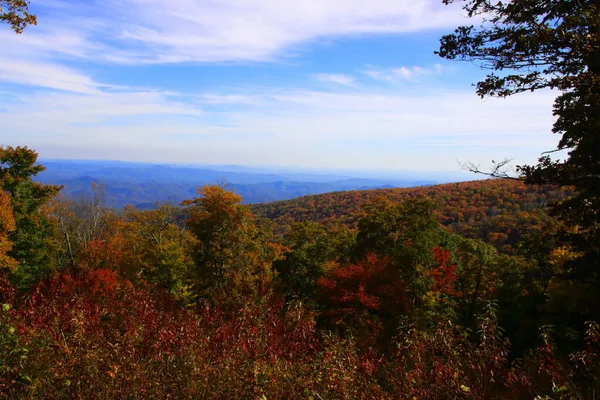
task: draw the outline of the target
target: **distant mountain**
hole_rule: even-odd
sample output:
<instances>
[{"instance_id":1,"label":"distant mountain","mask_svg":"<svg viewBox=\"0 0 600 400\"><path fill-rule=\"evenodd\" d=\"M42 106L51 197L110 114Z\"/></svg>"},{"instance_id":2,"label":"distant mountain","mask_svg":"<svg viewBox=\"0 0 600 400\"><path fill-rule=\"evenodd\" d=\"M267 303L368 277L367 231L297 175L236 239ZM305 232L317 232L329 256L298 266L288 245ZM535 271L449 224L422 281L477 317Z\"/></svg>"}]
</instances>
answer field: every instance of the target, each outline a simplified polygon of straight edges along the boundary
<instances>
[{"instance_id":1,"label":"distant mountain","mask_svg":"<svg viewBox=\"0 0 600 400\"><path fill-rule=\"evenodd\" d=\"M159 202L168 201L179 202L194 197L197 188L207 184L226 183L237 193L242 196L244 203L260 203L291 199L302 196L349 190L420 186L436 184L433 180L379 179L311 172L285 171L280 173L256 168L246 168L239 166L223 166L223 170L196 166L161 165L108 161L52 160L40 161L47 169L36 178L42 183L64 185L63 193L70 197L76 197L91 192L92 184L96 183L104 186L109 204L114 207L121 208L128 204L134 205L140 208L150 208Z\"/></svg>"}]
</instances>

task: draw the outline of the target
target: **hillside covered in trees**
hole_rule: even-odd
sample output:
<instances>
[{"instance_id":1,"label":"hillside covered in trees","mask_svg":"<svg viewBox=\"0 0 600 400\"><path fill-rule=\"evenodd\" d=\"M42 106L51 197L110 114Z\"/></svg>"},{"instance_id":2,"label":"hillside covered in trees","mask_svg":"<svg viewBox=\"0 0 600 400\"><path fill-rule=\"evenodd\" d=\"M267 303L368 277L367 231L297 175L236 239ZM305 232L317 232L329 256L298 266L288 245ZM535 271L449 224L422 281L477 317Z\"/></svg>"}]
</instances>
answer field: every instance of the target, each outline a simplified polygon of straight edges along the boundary
<instances>
[{"instance_id":1,"label":"hillside covered in trees","mask_svg":"<svg viewBox=\"0 0 600 400\"><path fill-rule=\"evenodd\" d=\"M545 186L530 186L514 180L493 179L495 180L476 181L403 189L389 189L337 192L314 196L307 196L292 200L254 205L251 210L258 216L274 221L276 232L284 234L294 223L308 221L321 223L328 226L343 225L354 229L365 214L370 203L383 199L395 202L410 200L429 200L434 203L439 222L453 232L467 237L480 239L493 245L501 252L514 253L516 245L524 234L539 233L549 222L547 211L549 206L567 197L573 191L567 187Z\"/></svg>"},{"instance_id":2,"label":"hillside covered in trees","mask_svg":"<svg viewBox=\"0 0 600 400\"><path fill-rule=\"evenodd\" d=\"M233 192L218 186L206 186L180 206L165 204L154 210L141 211L129 206L121 216L106 206L98 186L88 196L73 200L60 196L60 188L37 183L31 178L43 170L31 149L5 147L0 150L0 201L2 220L0 235L0 397L5 398L291 398L476 398L480 399L576 396L585 398L598 389L599 333L597 324L588 322L598 317L595 292L587 290L584 283L563 274L577 254L554 239L563 226L547 217L545 204L569 196L568 191L549 187L537 188L500 180L404 190L337 193L260 206L261 219ZM499 221L520 231L506 243L493 242L507 230L488 228L501 225Z\"/></svg>"}]
</instances>

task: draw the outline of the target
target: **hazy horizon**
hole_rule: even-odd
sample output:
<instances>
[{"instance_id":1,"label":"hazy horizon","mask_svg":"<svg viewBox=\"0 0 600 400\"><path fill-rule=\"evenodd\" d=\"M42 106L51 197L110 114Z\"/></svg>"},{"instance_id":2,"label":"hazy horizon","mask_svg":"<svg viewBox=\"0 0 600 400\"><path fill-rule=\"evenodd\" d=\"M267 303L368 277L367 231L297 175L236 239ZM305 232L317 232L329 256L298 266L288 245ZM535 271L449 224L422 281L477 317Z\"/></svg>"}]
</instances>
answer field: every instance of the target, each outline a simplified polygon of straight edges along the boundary
<instances>
[{"instance_id":1,"label":"hazy horizon","mask_svg":"<svg viewBox=\"0 0 600 400\"><path fill-rule=\"evenodd\" d=\"M43 164L48 162L57 163L100 164L107 164L139 166L162 166L180 168L188 168L209 169L227 172L250 172L255 173L266 172L270 173L319 175L336 176L340 178L406 179L410 178L435 179L441 183L447 183L483 179L487 176L463 170L459 171L416 170L400 169L396 170L376 169L326 168L322 168L295 166L280 166L229 164L184 163L170 162L136 161L111 159L88 159L66 158L49 158L39 157L37 162Z\"/></svg>"},{"instance_id":2,"label":"hazy horizon","mask_svg":"<svg viewBox=\"0 0 600 400\"><path fill-rule=\"evenodd\" d=\"M416 187L455 182L475 180L473 175L448 172L436 172L396 171L396 172L348 170L288 169L272 167L258 167L205 165L165 164L113 161L40 159L40 163L47 168L36 176L35 180L47 184L59 185L63 187L62 194L68 198L77 198L82 195L90 195L95 184L101 184L109 206L120 209L128 204L147 209L159 202L170 201L177 203L193 197L200 186L225 183L240 196L245 204L260 203L291 199L302 196L344 191Z\"/></svg>"}]
</instances>

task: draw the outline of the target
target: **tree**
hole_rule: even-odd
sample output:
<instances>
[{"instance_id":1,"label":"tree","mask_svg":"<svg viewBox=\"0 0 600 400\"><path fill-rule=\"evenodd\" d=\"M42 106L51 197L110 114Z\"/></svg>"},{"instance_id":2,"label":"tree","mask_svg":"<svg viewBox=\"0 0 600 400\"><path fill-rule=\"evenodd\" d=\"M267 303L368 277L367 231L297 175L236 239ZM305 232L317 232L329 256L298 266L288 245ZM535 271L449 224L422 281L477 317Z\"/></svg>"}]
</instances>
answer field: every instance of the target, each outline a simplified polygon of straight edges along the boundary
<instances>
[{"instance_id":1,"label":"tree","mask_svg":"<svg viewBox=\"0 0 600 400\"><path fill-rule=\"evenodd\" d=\"M399 318L410 313L410 305L405 283L401 278L397 269L389 257L379 257L371 253L360 262L348 265L334 265L326 274L317 280L317 296L321 310L321 320L324 325L332 329L345 330L350 329L360 336L361 342L369 341L376 338L390 339L396 332Z\"/></svg>"},{"instance_id":2,"label":"tree","mask_svg":"<svg viewBox=\"0 0 600 400\"><path fill-rule=\"evenodd\" d=\"M562 185L575 185L581 190L593 189L593 195L597 195L600 181L600 161L594 157L600 150L600 140L598 131L600 124L600 0L583 0L575 2L554 0L521 0L503 3L490 0L443 0L445 4L463 2L469 17L479 17L483 21L480 27L466 26L457 28L454 33L443 37L438 55L447 59L473 62L492 72L483 80L477 83L477 94L482 97L490 96L505 97L519 93L550 88L562 91L555 101L554 113L557 117L553 131L562 136L556 150L569 150L569 158L562 162L552 160L548 153L542 156L537 166L522 166L518 168L529 183L554 183ZM495 162L492 175L499 175L506 162Z\"/></svg>"},{"instance_id":3,"label":"tree","mask_svg":"<svg viewBox=\"0 0 600 400\"><path fill-rule=\"evenodd\" d=\"M445 4L462 3L469 17L477 18L482 21L479 27L469 26L456 28L455 33L443 36L438 54L443 58L474 62L491 71L487 77L477 84L477 94L482 97L489 96L507 97L518 93L546 89L560 90L554 105L555 124L552 131L561 136L556 149L543 154L536 165L517 166L523 180L532 184L552 184L576 187L575 195L554 207L553 212L568 228L559 234L562 242L568 244L572 253L578 255L565 265L562 272L563 278L574 280L585 286L585 290L597 291L600 280L600 71L600 0L518 0L503 2L492 0L443 0ZM568 151L565 160L553 159L550 154L562 150ZM497 164L491 176L506 176Z\"/></svg>"},{"instance_id":4,"label":"tree","mask_svg":"<svg viewBox=\"0 0 600 400\"><path fill-rule=\"evenodd\" d=\"M306 221L292 225L290 232L284 237L284 243L290 250L283 259L276 262L274 266L278 273L278 277L283 286L283 290L288 297L295 296L304 300L313 300L317 280L325 273L325 265L330 262L346 261L342 260L349 252L354 243L354 232L347 228L327 229L323 224Z\"/></svg>"},{"instance_id":5,"label":"tree","mask_svg":"<svg viewBox=\"0 0 600 400\"><path fill-rule=\"evenodd\" d=\"M12 248L12 243L9 238L9 234L15 230L15 222L12 209L10 202L10 199L6 193L0 191L0 269L9 268L13 269L16 265L16 261L7 254Z\"/></svg>"},{"instance_id":6,"label":"tree","mask_svg":"<svg viewBox=\"0 0 600 400\"><path fill-rule=\"evenodd\" d=\"M455 262L457 266L457 279L455 283L458 305L461 316L461 322L466 326L471 327L475 321L476 317L480 310L481 306L491 299L491 295L495 290L497 285L501 285L502 281L497 268L496 269L498 256L496 251L493 247L478 240L464 238L457 235L453 237L454 241L451 246Z\"/></svg>"},{"instance_id":7,"label":"tree","mask_svg":"<svg viewBox=\"0 0 600 400\"><path fill-rule=\"evenodd\" d=\"M12 30L19 34L23 32L24 28L28 25L37 25L37 20L36 16L28 12L28 8L29 2L25 0L0 0L0 21L5 22L11 25Z\"/></svg>"},{"instance_id":8,"label":"tree","mask_svg":"<svg viewBox=\"0 0 600 400\"><path fill-rule=\"evenodd\" d=\"M355 260L359 261L365 258L368 254L372 253L389 257L398 269L401 278L406 284L412 301L416 305L428 289L428 271L436 264L432 249L444 242L449 234L442 227L435 212L436 206L431 200L407 200L403 202L394 202L384 197L380 197L366 206L366 214L358 223L358 232L356 242Z\"/></svg>"},{"instance_id":9,"label":"tree","mask_svg":"<svg viewBox=\"0 0 600 400\"><path fill-rule=\"evenodd\" d=\"M92 241L105 239L110 226L114 224L114 217L113 213L106 204L104 186L93 183L91 194L82 193L77 199L69 199L60 195L50 203L50 213L56 223L58 238L62 248L59 264L64 266L65 264L72 268L77 267L79 257Z\"/></svg>"},{"instance_id":10,"label":"tree","mask_svg":"<svg viewBox=\"0 0 600 400\"><path fill-rule=\"evenodd\" d=\"M192 253L195 263L196 287L201 293L213 297L217 296L234 301L237 295L262 294L269 289L273 274L271 268L273 261L281 257L282 249L268 240L268 235L255 224L255 219L249 208L241 204L241 197L222 186L203 186L198 191L200 197L184 202L189 208L189 218L186 224L196 240Z\"/></svg>"},{"instance_id":11,"label":"tree","mask_svg":"<svg viewBox=\"0 0 600 400\"><path fill-rule=\"evenodd\" d=\"M193 265L189 250L193 245L194 241L190 232L177 224L177 219L181 209L169 204L164 204L153 210L139 211L130 206L126 207L122 229L124 240L125 260L123 273L134 281L139 277L150 283L159 285L170 291L177 299L186 299L188 282Z\"/></svg>"},{"instance_id":12,"label":"tree","mask_svg":"<svg viewBox=\"0 0 600 400\"><path fill-rule=\"evenodd\" d=\"M13 248L7 253L19 263L18 267L13 271L13 277L22 285L27 285L44 276L53 266L53 254L55 246L52 242L54 235L54 227L49 217L44 212L43 208L59 191L61 187L34 182L32 178L45 169L42 165L36 165L37 153L25 147L0 147L0 187L10 198L15 220L15 230L9 234L9 238L13 243Z\"/></svg>"}]
</instances>

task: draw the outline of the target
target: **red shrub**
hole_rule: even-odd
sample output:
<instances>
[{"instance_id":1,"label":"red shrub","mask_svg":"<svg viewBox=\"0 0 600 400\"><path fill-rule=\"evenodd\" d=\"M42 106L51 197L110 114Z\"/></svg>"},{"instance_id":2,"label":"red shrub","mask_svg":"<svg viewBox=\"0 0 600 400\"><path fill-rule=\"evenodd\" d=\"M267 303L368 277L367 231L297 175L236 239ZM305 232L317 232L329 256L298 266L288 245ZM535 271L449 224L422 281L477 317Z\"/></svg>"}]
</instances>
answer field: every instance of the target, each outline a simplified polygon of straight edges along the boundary
<instances>
[{"instance_id":1,"label":"red shrub","mask_svg":"<svg viewBox=\"0 0 600 400\"><path fill-rule=\"evenodd\" d=\"M119 234L107 240L93 240L88 243L79 256L81 266L91 269L116 269L121 263L124 257L123 250L124 240Z\"/></svg>"},{"instance_id":2,"label":"red shrub","mask_svg":"<svg viewBox=\"0 0 600 400\"><path fill-rule=\"evenodd\" d=\"M433 279L433 283L431 286L431 290L438 293L448 296L455 296L459 295L454 286L455 282L458 278L456 271L457 267L451 263L451 254L449 251L442 249L437 245L433 250L437 266L430 271L430 275Z\"/></svg>"},{"instance_id":3,"label":"red shrub","mask_svg":"<svg viewBox=\"0 0 600 400\"><path fill-rule=\"evenodd\" d=\"M400 278L396 269L389 258L382 258L370 253L361 263L344 266L339 266L334 269L325 277L321 277L317 282L319 303L322 310L322 318L327 327L334 328L348 329L367 328L371 335L377 333L381 323L385 329L395 327L398 318L408 312L408 299L404 283Z\"/></svg>"}]
</instances>

